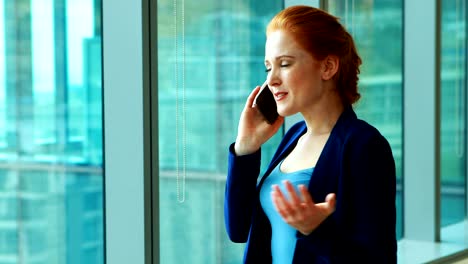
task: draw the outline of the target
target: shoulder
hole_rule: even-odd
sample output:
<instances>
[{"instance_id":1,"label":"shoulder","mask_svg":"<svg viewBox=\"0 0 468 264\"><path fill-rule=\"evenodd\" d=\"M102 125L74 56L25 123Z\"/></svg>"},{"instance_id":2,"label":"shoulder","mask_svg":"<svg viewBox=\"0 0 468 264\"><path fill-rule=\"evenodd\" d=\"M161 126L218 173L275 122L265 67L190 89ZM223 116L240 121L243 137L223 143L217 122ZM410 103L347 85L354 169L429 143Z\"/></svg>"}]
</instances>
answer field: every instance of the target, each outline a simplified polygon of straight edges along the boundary
<instances>
[{"instance_id":1,"label":"shoulder","mask_svg":"<svg viewBox=\"0 0 468 264\"><path fill-rule=\"evenodd\" d=\"M361 139L385 139L378 129L364 120L356 118L356 119L349 123L347 130L347 133L349 137Z\"/></svg>"},{"instance_id":2,"label":"shoulder","mask_svg":"<svg viewBox=\"0 0 468 264\"><path fill-rule=\"evenodd\" d=\"M345 133L344 142L344 148L349 152L354 153L357 157L360 156L375 155L374 159L375 158L384 156L393 157L391 147L388 141L381 133L376 127L361 119L356 119L349 123Z\"/></svg>"},{"instance_id":3,"label":"shoulder","mask_svg":"<svg viewBox=\"0 0 468 264\"><path fill-rule=\"evenodd\" d=\"M359 118L351 107L348 107L342 114L337 122L334 130L336 135L341 138L345 141L353 140L362 141L368 141L379 140L387 141L377 128L366 121Z\"/></svg>"}]
</instances>

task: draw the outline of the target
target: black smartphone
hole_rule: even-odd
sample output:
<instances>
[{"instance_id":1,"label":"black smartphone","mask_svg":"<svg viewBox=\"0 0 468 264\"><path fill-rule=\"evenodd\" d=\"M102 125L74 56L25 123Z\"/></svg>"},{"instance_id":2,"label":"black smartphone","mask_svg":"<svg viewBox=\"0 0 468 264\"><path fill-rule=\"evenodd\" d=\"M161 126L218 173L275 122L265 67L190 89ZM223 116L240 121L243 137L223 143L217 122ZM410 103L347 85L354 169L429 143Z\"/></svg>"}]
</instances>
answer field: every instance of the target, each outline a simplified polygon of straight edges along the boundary
<instances>
[{"instance_id":1,"label":"black smartphone","mask_svg":"<svg viewBox=\"0 0 468 264\"><path fill-rule=\"evenodd\" d=\"M259 93L256 97L254 103L264 117L266 121L268 124L272 124L275 122L279 115L277 112L277 107L276 102L273 95L268 86L265 82L260 89L261 89Z\"/></svg>"}]
</instances>

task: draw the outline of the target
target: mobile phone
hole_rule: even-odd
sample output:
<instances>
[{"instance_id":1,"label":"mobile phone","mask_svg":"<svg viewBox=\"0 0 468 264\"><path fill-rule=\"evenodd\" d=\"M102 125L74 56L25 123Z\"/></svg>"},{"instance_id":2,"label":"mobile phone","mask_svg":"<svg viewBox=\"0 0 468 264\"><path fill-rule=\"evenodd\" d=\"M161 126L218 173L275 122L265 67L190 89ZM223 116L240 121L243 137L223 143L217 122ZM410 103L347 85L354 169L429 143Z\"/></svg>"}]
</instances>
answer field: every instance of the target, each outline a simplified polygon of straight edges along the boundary
<instances>
[{"instance_id":1,"label":"mobile phone","mask_svg":"<svg viewBox=\"0 0 468 264\"><path fill-rule=\"evenodd\" d=\"M268 124L272 124L275 122L279 115L277 112L277 107L275 99L266 82L265 82L260 89L260 91L257 95L254 101L254 103L261 113L265 119Z\"/></svg>"}]
</instances>

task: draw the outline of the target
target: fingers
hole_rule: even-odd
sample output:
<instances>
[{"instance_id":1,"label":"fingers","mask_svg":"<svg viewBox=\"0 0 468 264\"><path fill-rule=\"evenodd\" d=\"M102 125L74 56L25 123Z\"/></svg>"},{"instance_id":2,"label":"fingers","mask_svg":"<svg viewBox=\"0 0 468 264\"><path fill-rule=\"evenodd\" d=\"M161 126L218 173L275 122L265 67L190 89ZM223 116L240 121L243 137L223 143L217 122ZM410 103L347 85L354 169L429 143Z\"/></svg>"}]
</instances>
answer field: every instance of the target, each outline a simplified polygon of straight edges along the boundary
<instances>
[{"instance_id":1,"label":"fingers","mask_svg":"<svg viewBox=\"0 0 468 264\"><path fill-rule=\"evenodd\" d=\"M313 200L309 192L308 191L306 186L301 184L300 186L299 184L299 188L301 195L302 201L307 205L309 206L313 206L314 204Z\"/></svg>"},{"instance_id":2,"label":"fingers","mask_svg":"<svg viewBox=\"0 0 468 264\"><path fill-rule=\"evenodd\" d=\"M293 185L288 181L286 180L282 182L285 185L286 189L288 192L291 203L291 205L297 205L301 203L301 201L297 194L295 189Z\"/></svg>"},{"instance_id":3,"label":"fingers","mask_svg":"<svg viewBox=\"0 0 468 264\"><path fill-rule=\"evenodd\" d=\"M247 101L245 107L246 108L251 108L253 105L253 103L260 89L260 86L256 86L254 90L252 90L252 91L247 99Z\"/></svg>"},{"instance_id":4,"label":"fingers","mask_svg":"<svg viewBox=\"0 0 468 264\"><path fill-rule=\"evenodd\" d=\"M293 185L289 181L285 180L282 185L284 185L289 198L285 196L278 185L273 185L272 187L273 189L271 194L274 205L277 211L282 217L286 222L290 223L292 219L297 217L302 218L302 212L304 209L305 204L304 204L302 199L298 195ZM306 206L313 206L313 202L312 202L309 194L309 204Z\"/></svg>"},{"instance_id":5,"label":"fingers","mask_svg":"<svg viewBox=\"0 0 468 264\"><path fill-rule=\"evenodd\" d=\"M275 185L272 186L272 193L271 191L272 200L278 212L283 215L286 209L285 209L287 206L287 200L285 196L283 194L279 186L275 184Z\"/></svg>"},{"instance_id":6,"label":"fingers","mask_svg":"<svg viewBox=\"0 0 468 264\"><path fill-rule=\"evenodd\" d=\"M336 205L336 195L333 193L331 193L326 196L325 202L317 204L315 205L319 208L327 215L329 215L335 211Z\"/></svg>"},{"instance_id":7,"label":"fingers","mask_svg":"<svg viewBox=\"0 0 468 264\"><path fill-rule=\"evenodd\" d=\"M261 85L263 86L260 86L259 90L254 97L253 101L251 105L253 108L256 104L257 96L259 96L259 95L264 89L268 89L267 85L267 81L266 81Z\"/></svg>"},{"instance_id":8,"label":"fingers","mask_svg":"<svg viewBox=\"0 0 468 264\"><path fill-rule=\"evenodd\" d=\"M336 207L336 195L333 193L331 193L326 196L326 198L325 203L328 204L328 208L331 212L330 213L334 212Z\"/></svg>"},{"instance_id":9,"label":"fingers","mask_svg":"<svg viewBox=\"0 0 468 264\"><path fill-rule=\"evenodd\" d=\"M287 204L288 206L293 208L300 204L309 207L316 205L327 209L332 212L335 210L336 202L336 195L333 193L328 194L325 199L325 202L317 204L314 203L313 199L308 190L306 186L302 184L298 186L299 191L301 195L299 197L293 185L289 181L285 180L283 183L289 196L289 199L285 197L278 185L274 185L275 198L283 204Z\"/></svg>"},{"instance_id":10,"label":"fingers","mask_svg":"<svg viewBox=\"0 0 468 264\"><path fill-rule=\"evenodd\" d=\"M292 183L288 181L283 181L284 186L289 197L285 196L278 185L273 185L271 194L273 203L275 208L285 222L295 228L304 235L308 235L318 226L331 214L335 211L336 200L336 196L333 192L326 196L325 202L315 204L306 186L302 184L298 186L299 190L297 193Z\"/></svg>"},{"instance_id":11,"label":"fingers","mask_svg":"<svg viewBox=\"0 0 468 264\"><path fill-rule=\"evenodd\" d=\"M271 130L274 131L276 133L282 125L284 121L284 117L280 116L278 116L278 117L272 125L273 129Z\"/></svg>"},{"instance_id":12,"label":"fingers","mask_svg":"<svg viewBox=\"0 0 468 264\"><path fill-rule=\"evenodd\" d=\"M315 207L321 211L324 215L328 216L335 211L336 203L336 196L333 192L327 195L324 202L316 204L313 199L308 190L306 186L302 184L298 186L300 195L299 197L296 192L293 185L288 181L284 181L283 183L289 196L289 199L285 196L281 190L278 185L275 185L272 194L272 198L278 211L283 217L293 215L299 213L303 210L308 210Z\"/></svg>"},{"instance_id":13,"label":"fingers","mask_svg":"<svg viewBox=\"0 0 468 264\"><path fill-rule=\"evenodd\" d=\"M272 197L276 202L279 208L285 211L289 211L300 210L302 207L302 205L313 206L314 204L310 195L307 190L307 188L303 185L299 186L301 196L300 198L298 194L293 186L290 181L285 180L282 185L284 185L289 198L285 196L278 185L273 185Z\"/></svg>"}]
</instances>

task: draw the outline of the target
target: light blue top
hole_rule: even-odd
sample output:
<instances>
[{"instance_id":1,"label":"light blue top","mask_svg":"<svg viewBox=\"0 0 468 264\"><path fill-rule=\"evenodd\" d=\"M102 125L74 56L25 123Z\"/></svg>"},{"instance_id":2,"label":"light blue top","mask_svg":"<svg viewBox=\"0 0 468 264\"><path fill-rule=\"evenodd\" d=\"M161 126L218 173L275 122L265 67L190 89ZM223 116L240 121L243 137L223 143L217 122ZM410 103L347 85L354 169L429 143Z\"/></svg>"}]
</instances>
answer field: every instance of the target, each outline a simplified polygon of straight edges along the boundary
<instances>
[{"instance_id":1,"label":"light blue top","mask_svg":"<svg viewBox=\"0 0 468 264\"><path fill-rule=\"evenodd\" d=\"M292 263L293 256L297 239L296 236L296 230L285 222L284 221L274 207L271 197L272 185L277 184L285 196L288 197L288 194L282 182L288 179L296 188L296 190L299 194L298 186L301 184L308 186L313 170L313 168L305 169L290 173L285 173L281 172L280 167L283 161L281 161L273 170L269 176L265 180L260 191L260 199L261 205L271 224L272 230L271 249L273 261L272 264L283 264Z\"/></svg>"}]
</instances>

